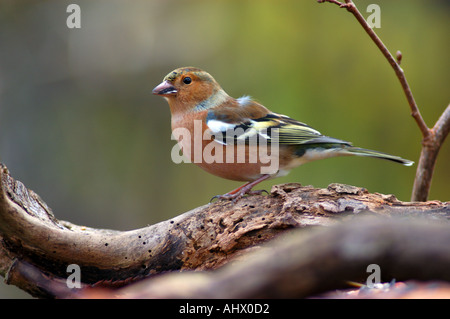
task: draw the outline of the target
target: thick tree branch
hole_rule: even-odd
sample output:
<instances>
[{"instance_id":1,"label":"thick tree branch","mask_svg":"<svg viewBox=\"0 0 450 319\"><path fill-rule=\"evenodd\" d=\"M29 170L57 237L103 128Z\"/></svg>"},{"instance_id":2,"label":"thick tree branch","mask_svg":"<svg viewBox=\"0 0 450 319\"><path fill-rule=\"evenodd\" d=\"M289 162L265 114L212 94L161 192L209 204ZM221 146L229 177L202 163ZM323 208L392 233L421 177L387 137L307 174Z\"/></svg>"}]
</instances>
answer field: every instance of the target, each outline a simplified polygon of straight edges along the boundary
<instances>
[{"instance_id":1,"label":"thick tree branch","mask_svg":"<svg viewBox=\"0 0 450 319\"><path fill-rule=\"evenodd\" d=\"M393 195L372 194L361 188L333 183L326 189L317 189L309 186L303 187L298 184L287 184L272 187L271 196L253 196L244 198L235 203L223 201L203 206L164 222L132 231L117 231L88 228L57 220L51 211L39 196L11 177L3 165L0 170L0 273L9 282L39 297L72 296L73 292L68 292L65 283L68 264L80 265L83 287L100 286L114 287L126 285L134 281L171 271L217 269L235 260L245 258L248 251L256 249L266 242L289 229L298 228L307 229L311 226L331 226L343 220L366 215L391 216L410 216L425 215L430 218L446 221L450 218L449 203L434 202L418 203L399 202ZM416 248L416 242L409 243ZM323 245L328 244L326 239Z\"/></svg>"},{"instance_id":2,"label":"thick tree branch","mask_svg":"<svg viewBox=\"0 0 450 319\"><path fill-rule=\"evenodd\" d=\"M328 228L318 228L306 232L302 230L294 230L264 246L259 250L247 255L245 259L225 266L217 272L193 272L170 274L145 280L139 283L114 291L90 289L66 295L71 297L88 298L96 297L109 298L302 298L315 295L335 289L349 287L348 280L364 282L368 278L367 266L373 264L379 265L384 281L416 279L421 280L450 280L450 235L448 224L444 224L407 220L395 218L385 219L365 217Z\"/></svg>"},{"instance_id":3,"label":"thick tree branch","mask_svg":"<svg viewBox=\"0 0 450 319\"><path fill-rule=\"evenodd\" d=\"M395 72L399 80L411 110L411 115L415 120L423 136L421 153L412 192L411 201L426 201L428 197L435 165L439 151L446 137L449 133L450 121L449 110L450 106L446 109L432 130L428 128L419 110L403 70L400 66L401 57L401 53L397 51L397 61L393 56L381 40L366 21L355 5L352 0L345 0L345 3L334 0L318 0L319 3L327 2L339 5L342 8L346 8L357 20L385 57Z\"/></svg>"}]
</instances>

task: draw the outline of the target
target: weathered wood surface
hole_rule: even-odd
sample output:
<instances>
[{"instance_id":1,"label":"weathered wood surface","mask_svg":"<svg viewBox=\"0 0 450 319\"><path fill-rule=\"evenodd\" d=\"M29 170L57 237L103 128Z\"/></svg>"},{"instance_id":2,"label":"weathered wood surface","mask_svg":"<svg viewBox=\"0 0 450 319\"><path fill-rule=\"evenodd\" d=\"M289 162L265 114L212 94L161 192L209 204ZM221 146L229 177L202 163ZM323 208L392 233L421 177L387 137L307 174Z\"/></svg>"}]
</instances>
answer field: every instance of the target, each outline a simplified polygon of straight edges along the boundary
<instances>
[{"instance_id":1,"label":"weathered wood surface","mask_svg":"<svg viewBox=\"0 0 450 319\"><path fill-rule=\"evenodd\" d=\"M1 167L0 208L0 275L5 276L8 283L18 286L34 295L44 297L67 294L64 283L69 263L81 266L82 280L85 286L123 285L148 277L151 281L155 275L172 271L201 270L213 270L235 261L238 266L250 258L269 258L273 267L282 273L290 273L282 267L294 268L285 264L290 260L300 263L291 256L296 244L300 251L307 253L306 246L321 251L322 256L333 252L342 235L359 236L359 222L352 219L363 216L384 216L386 235L378 222L372 235L374 239L380 237L385 248L395 247L397 226L398 232L407 236L409 219L419 219L413 227L426 229L422 235L431 237L423 245L431 250L450 246L450 238L446 237L450 212L449 203L435 201L415 203L398 201L393 195L372 194L361 188L339 184L331 184L327 189L317 189L309 186L303 187L299 184L274 185L269 196L254 196L243 198L235 203L222 201L205 205L163 222L132 231L119 231L89 228L58 220L38 195L11 177L5 166ZM292 229L298 229L303 239L313 226L320 226L321 233L308 244L301 239L294 241L283 257L266 249L263 257L254 257L266 242ZM251 291L238 296L266 296L260 292ZM216 276L212 273L198 273L194 276ZM238 284L239 280L234 281L226 276L226 282ZM393 217L404 217L402 222L393 221ZM248 271L257 273L254 265L250 265ZM280 297L288 294L274 289ZM259 278L268 270L259 269ZM320 250L321 245L329 245L328 249ZM394 256L389 250L382 254ZM414 249L419 247L414 243L409 243ZM168 292L163 296L178 296ZM239 270L232 270L233 274L239 274ZM302 272L303 281L308 277ZM227 297L218 292L216 296ZM321 265L320 260L316 260L317 266ZM239 297L230 293L229 297ZM210 291L204 287L201 291ZM200 291L194 291L201 297ZM163 280L164 276L155 279ZM413 228L413 236L417 229ZM346 264L350 261L342 259ZM333 233L335 228L338 234Z\"/></svg>"}]
</instances>

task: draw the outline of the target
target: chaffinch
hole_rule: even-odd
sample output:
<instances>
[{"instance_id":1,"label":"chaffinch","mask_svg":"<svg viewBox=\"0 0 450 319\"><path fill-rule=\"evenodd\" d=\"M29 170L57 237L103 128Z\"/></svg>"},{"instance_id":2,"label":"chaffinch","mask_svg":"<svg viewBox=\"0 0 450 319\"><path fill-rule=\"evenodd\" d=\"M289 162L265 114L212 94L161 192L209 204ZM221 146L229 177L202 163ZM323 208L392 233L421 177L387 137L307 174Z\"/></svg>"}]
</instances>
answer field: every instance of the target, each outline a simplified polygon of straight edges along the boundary
<instances>
[{"instance_id":1,"label":"chaffinch","mask_svg":"<svg viewBox=\"0 0 450 319\"><path fill-rule=\"evenodd\" d=\"M311 161L338 156L354 155L385 159L409 166L414 162L399 157L371 150L355 147L351 143L323 135L308 125L283 115L272 112L248 96L236 99L229 96L209 73L195 67L183 67L170 72L159 85L152 90L153 94L163 96L168 102L172 115L171 119L172 131L183 153L189 160L208 172L226 179L248 182L242 186L226 194L214 197L221 199L231 199L236 200L247 194L261 193L261 191L251 191L255 185L267 179L285 175L293 168Z\"/></svg>"}]
</instances>

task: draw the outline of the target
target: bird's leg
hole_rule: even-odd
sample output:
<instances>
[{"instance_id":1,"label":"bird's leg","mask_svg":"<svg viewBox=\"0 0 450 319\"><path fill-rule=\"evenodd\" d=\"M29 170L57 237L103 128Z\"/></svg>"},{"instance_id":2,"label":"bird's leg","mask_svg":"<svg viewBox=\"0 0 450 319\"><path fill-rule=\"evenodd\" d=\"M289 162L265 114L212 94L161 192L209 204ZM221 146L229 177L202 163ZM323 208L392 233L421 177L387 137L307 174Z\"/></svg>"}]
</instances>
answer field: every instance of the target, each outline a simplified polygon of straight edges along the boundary
<instances>
[{"instance_id":1,"label":"bird's leg","mask_svg":"<svg viewBox=\"0 0 450 319\"><path fill-rule=\"evenodd\" d=\"M267 191L263 190L252 191L252 188L256 185L270 177L270 175L266 174L265 174L260 177L254 181L245 184L223 195L217 195L212 198L211 201L215 199L224 199L236 201L241 198L245 195L247 194L252 195L258 195L262 193Z\"/></svg>"}]
</instances>

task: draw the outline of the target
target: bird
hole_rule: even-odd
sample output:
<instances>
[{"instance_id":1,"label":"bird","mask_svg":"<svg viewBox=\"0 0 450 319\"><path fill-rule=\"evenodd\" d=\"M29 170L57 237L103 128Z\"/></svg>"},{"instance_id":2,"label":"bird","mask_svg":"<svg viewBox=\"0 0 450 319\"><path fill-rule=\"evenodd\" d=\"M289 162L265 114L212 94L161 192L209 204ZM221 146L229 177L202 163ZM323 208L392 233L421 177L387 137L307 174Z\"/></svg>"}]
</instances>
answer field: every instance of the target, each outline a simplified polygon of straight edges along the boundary
<instances>
[{"instance_id":1,"label":"bird","mask_svg":"<svg viewBox=\"0 0 450 319\"><path fill-rule=\"evenodd\" d=\"M354 146L349 142L324 135L310 126L287 116L273 112L247 95L236 99L228 95L215 79L208 72L196 67L181 67L170 72L164 77L162 82L152 90L153 94L164 97L168 102L171 113L171 124L172 132L183 154L188 160L211 174L230 180L247 182L241 186L223 195L215 195L213 199L236 201L246 195L260 194L264 191L252 190L256 185L265 180L287 175L291 169L312 161L339 156L361 156L377 158L393 161L410 167L415 162L396 156Z\"/></svg>"}]
</instances>

